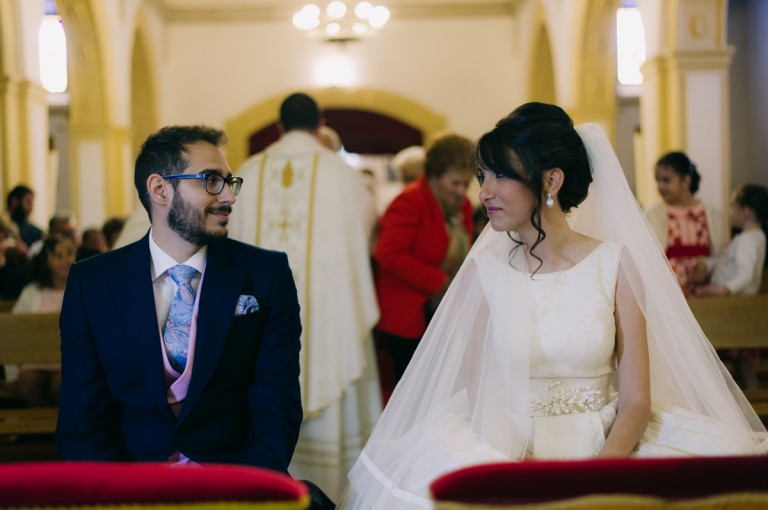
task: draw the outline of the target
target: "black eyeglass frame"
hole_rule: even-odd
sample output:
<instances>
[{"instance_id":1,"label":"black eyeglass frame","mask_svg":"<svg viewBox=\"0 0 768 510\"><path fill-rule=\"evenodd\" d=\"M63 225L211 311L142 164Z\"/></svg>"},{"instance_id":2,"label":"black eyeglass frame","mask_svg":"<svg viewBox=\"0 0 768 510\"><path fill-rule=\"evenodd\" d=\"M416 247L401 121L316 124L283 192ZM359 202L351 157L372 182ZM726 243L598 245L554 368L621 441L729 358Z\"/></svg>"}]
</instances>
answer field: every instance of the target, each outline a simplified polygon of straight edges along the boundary
<instances>
[{"instance_id":1,"label":"black eyeglass frame","mask_svg":"<svg viewBox=\"0 0 768 510\"><path fill-rule=\"evenodd\" d=\"M241 190L243 178L234 176L224 177L216 173L199 173L197 174L178 174L161 176L165 179L198 179L203 180L204 188L206 192L212 195L216 195L220 194L224 187L225 182L229 186L234 196L237 196ZM217 188L215 192L211 191L208 186L215 183Z\"/></svg>"}]
</instances>

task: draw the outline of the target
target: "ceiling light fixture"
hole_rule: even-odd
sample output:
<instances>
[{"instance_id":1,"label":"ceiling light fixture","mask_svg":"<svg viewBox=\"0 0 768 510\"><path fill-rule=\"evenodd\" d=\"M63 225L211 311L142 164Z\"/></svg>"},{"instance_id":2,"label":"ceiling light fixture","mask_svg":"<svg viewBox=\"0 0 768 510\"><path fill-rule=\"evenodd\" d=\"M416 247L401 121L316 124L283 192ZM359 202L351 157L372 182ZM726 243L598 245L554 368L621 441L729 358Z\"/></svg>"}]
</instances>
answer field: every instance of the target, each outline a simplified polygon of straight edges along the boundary
<instances>
[{"instance_id":1,"label":"ceiling light fixture","mask_svg":"<svg viewBox=\"0 0 768 510\"><path fill-rule=\"evenodd\" d=\"M296 28L306 32L311 36L330 42L349 42L371 37L378 33L389 20L390 12L385 6L372 4L366 1L358 2L353 9L348 8L346 2L336 0L327 4L323 11L317 4L308 4L293 15L293 23Z\"/></svg>"}]
</instances>

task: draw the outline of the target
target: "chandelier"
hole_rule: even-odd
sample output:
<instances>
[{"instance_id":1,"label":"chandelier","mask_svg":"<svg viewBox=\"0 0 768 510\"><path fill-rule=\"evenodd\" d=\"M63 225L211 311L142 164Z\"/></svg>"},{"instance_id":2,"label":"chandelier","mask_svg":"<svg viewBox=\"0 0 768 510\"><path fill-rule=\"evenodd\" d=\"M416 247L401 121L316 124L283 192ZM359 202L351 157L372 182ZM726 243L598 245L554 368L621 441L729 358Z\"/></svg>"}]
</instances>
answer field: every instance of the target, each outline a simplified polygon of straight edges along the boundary
<instances>
[{"instance_id":1,"label":"chandelier","mask_svg":"<svg viewBox=\"0 0 768 510\"><path fill-rule=\"evenodd\" d=\"M345 2L337 0L328 3L323 11L317 4L308 4L293 15L293 23L296 28L328 42L345 42L358 40L374 36L388 22L390 14L387 8L381 5L374 5L366 1L358 2L353 8L349 8Z\"/></svg>"}]
</instances>

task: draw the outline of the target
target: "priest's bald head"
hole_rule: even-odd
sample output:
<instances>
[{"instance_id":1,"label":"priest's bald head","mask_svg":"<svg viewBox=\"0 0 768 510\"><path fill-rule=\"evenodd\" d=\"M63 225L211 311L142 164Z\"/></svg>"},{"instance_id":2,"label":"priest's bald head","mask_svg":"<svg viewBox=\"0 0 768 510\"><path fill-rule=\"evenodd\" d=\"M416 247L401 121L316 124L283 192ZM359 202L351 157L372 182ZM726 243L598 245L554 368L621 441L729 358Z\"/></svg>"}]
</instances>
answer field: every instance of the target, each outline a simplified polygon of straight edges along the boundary
<instances>
[{"instance_id":1,"label":"priest's bald head","mask_svg":"<svg viewBox=\"0 0 768 510\"><path fill-rule=\"evenodd\" d=\"M321 116L319 108L314 99L303 93L295 93L288 96L282 103L280 109L280 122L284 131L287 132L294 130L303 130L313 132L317 130L321 123Z\"/></svg>"}]
</instances>

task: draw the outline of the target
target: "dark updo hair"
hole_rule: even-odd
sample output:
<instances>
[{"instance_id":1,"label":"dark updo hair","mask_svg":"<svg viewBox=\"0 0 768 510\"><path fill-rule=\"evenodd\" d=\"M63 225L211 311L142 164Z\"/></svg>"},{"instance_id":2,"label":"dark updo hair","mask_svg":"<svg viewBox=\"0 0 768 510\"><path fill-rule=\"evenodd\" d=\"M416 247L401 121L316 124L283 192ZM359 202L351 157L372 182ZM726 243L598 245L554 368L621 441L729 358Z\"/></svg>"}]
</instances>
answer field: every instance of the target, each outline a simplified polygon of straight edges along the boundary
<instances>
[{"instance_id":1,"label":"dark updo hair","mask_svg":"<svg viewBox=\"0 0 768 510\"><path fill-rule=\"evenodd\" d=\"M690 176L690 183L689 190L692 195L698 191L701 178L696 167L691 161L685 153L677 151L675 152L670 152L664 155L657 161L656 166L663 166L672 169L676 174L682 178L686 176Z\"/></svg>"},{"instance_id":2,"label":"dark updo hair","mask_svg":"<svg viewBox=\"0 0 768 510\"><path fill-rule=\"evenodd\" d=\"M768 189L764 186L756 184L745 184L737 189L733 201L741 207L745 207L751 209L754 213L758 222L764 227L768 226Z\"/></svg>"},{"instance_id":3,"label":"dark updo hair","mask_svg":"<svg viewBox=\"0 0 768 510\"><path fill-rule=\"evenodd\" d=\"M563 109L555 105L532 102L521 106L497 123L494 129L484 135L476 142L473 156L478 178L482 180L482 171L487 170L522 182L531 190L536 204L531 214L531 223L539 233L536 241L531 248L531 254L538 259L533 253L534 248L547 236L541 226L542 188L544 172L554 168L560 168L565 176L557 197L558 203L565 214L578 205L587 197L592 175L585 147L574 127L573 122Z\"/></svg>"}]
</instances>

